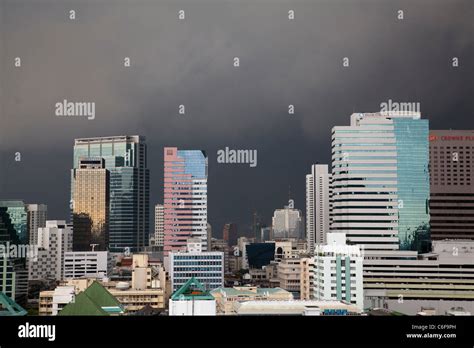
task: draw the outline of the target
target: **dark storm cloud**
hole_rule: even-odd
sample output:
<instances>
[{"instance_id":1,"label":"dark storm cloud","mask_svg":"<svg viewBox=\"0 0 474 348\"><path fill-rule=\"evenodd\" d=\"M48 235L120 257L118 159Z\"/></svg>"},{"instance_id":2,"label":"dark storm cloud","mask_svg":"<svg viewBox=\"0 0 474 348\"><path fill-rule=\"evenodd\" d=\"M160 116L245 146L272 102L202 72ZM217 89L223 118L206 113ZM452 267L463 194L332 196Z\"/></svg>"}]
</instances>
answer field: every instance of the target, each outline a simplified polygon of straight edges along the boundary
<instances>
[{"instance_id":1,"label":"dark storm cloud","mask_svg":"<svg viewBox=\"0 0 474 348\"><path fill-rule=\"evenodd\" d=\"M162 201L162 146L206 149L209 155L209 215L215 232L219 234L224 222L235 221L242 225L250 223L252 210L259 210L269 224L272 211L286 203L290 186L298 208L304 210L305 175L313 162L329 163L330 155L330 131L332 126L349 124L350 113L377 111L381 102L389 99L420 102L422 113L429 118L433 128L474 128L472 116L474 11L471 1L201 1L5 1L1 2L2 112L0 138L2 161L0 196L22 198L30 202L43 202L49 205L52 218L66 218L69 198L69 172L72 162L72 144L75 137L127 134L142 134L148 138L152 189L151 204ZM96 102L96 120L60 118L54 116L54 103L64 100ZM217 165L216 150L226 147L258 150L258 166ZM450 65L453 56L460 58L460 67L454 70ZM22 69L14 68L12 62L17 56L22 58ZM176 12L181 9L186 10L186 20L178 21ZM76 10L77 20L69 21L66 14L71 9ZM295 9L296 21L287 20L288 9ZM350 68L342 68L342 57L350 58ZM288 104L295 105L296 115L287 115ZM177 115L180 103L186 106L186 115ZM13 162L15 151L22 153L22 162ZM405 19L399 22L395 15L403 8ZM122 61L130 56L132 67L125 68ZM240 57L240 68L232 67L234 57Z\"/></svg>"}]
</instances>

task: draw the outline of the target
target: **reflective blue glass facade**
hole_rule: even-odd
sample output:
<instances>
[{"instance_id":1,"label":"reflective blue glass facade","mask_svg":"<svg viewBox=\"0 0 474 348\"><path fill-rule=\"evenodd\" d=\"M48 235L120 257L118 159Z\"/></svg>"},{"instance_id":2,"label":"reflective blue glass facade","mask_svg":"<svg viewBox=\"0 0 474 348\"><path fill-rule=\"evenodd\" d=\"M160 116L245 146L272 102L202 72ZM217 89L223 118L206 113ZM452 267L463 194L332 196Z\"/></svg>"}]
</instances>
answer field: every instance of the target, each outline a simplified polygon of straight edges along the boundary
<instances>
[{"instance_id":1,"label":"reflective blue glass facade","mask_svg":"<svg viewBox=\"0 0 474 348\"><path fill-rule=\"evenodd\" d=\"M18 230L26 230L23 217L21 206L24 205L22 201L0 201L0 245L2 245L2 251L6 251L7 254L0 254L0 291L20 303L26 303L28 287L28 273L26 265L26 258L22 257L15 258L8 254L8 246L28 243L28 239L24 237L21 241Z\"/></svg>"},{"instance_id":2,"label":"reflective blue glass facade","mask_svg":"<svg viewBox=\"0 0 474 348\"><path fill-rule=\"evenodd\" d=\"M399 212L399 228L400 250L417 250L421 252L425 252L430 250L429 203L430 192L429 175L429 123L427 119L394 118L394 131L396 139L397 151L397 169Z\"/></svg>"},{"instance_id":3,"label":"reflective blue glass facade","mask_svg":"<svg viewBox=\"0 0 474 348\"><path fill-rule=\"evenodd\" d=\"M0 201L0 208L6 208L6 212L9 216L12 225L17 235L18 239L18 243L23 244L29 244L28 227L27 210L24 202L16 200L7 200L5 201Z\"/></svg>"},{"instance_id":4,"label":"reflective blue glass facade","mask_svg":"<svg viewBox=\"0 0 474 348\"><path fill-rule=\"evenodd\" d=\"M141 250L148 245L149 233L149 169L147 169L147 160L146 145L143 137L135 136L112 137L77 139L74 148L74 168L77 168L80 157L102 157L105 161L105 167L110 173L110 202L109 225L109 249L113 252L122 252L128 248L133 252Z\"/></svg>"},{"instance_id":5,"label":"reflective blue glass facade","mask_svg":"<svg viewBox=\"0 0 474 348\"><path fill-rule=\"evenodd\" d=\"M207 161L207 157L204 151L198 150L178 150L178 156L184 159L185 166L184 173L187 174L191 174L193 179L202 180L207 178L207 170L208 166Z\"/></svg>"}]
</instances>

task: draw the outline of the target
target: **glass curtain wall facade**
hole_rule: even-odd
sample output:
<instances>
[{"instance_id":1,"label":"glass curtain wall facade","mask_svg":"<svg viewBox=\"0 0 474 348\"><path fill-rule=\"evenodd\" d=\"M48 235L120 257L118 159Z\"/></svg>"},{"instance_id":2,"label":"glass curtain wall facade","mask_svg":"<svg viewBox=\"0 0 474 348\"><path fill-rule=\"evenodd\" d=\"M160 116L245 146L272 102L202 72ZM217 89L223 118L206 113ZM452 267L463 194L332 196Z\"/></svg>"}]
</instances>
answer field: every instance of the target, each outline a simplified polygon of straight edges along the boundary
<instances>
[{"instance_id":1,"label":"glass curtain wall facade","mask_svg":"<svg viewBox=\"0 0 474 348\"><path fill-rule=\"evenodd\" d=\"M139 251L148 245L149 233L149 170L147 166L147 150L144 137L138 136L118 136L114 137L105 137L76 139L74 147L74 169L78 168L80 157L99 157L105 159L105 167L110 173L110 196L109 219L109 250L113 252L122 252L128 248L133 252ZM73 205L73 199L71 199L71 208ZM71 191L75 190L71 184ZM75 193L71 192L71 198Z\"/></svg>"},{"instance_id":2,"label":"glass curtain wall facade","mask_svg":"<svg viewBox=\"0 0 474 348\"><path fill-rule=\"evenodd\" d=\"M79 168L75 169L73 175L73 181L74 185L73 194L73 227L74 231L73 240L73 251L89 251L94 244L94 250L104 251L108 249L109 235L108 227L109 219L110 177L109 172L105 167L105 161L101 158L81 158L79 161Z\"/></svg>"},{"instance_id":3,"label":"glass curtain wall facade","mask_svg":"<svg viewBox=\"0 0 474 348\"><path fill-rule=\"evenodd\" d=\"M6 212L8 213L10 219L18 238L18 243L23 244L28 244L29 242L28 220L28 216L27 207L23 201L19 200L5 200L0 202L0 208L6 208Z\"/></svg>"},{"instance_id":4,"label":"glass curtain wall facade","mask_svg":"<svg viewBox=\"0 0 474 348\"><path fill-rule=\"evenodd\" d=\"M9 254L12 246L24 245L17 230L19 225L18 220L14 222L14 218L21 217L20 222L24 219L17 209L11 210L4 206L0 208L0 245L2 245L0 256L0 292L4 293L9 297L21 304L26 304L28 287L28 273L26 263L26 257L13 257ZM25 255L16 255L19 256L27 256Z\"/></svg>"},{"instance_id":5,"label":"glass curtain wall facade","mask_svg":"<svg viewBox=\"0 0 474 348\"><path fill-rule=\"evenodd\" d=\"M332 196L331 231L346 233L348 243L362 245L365 250L425 250L429 241L429 212L428 207L429 197L428 148L428 121L420 119L420 114L406 115L392 113L388 115L376 114L352 114L351 119L351 126L334 127L332 134Z\"/></svg>"},{"instance_id":6,"label":"glass curtain wall facade","mask_svg":"<svg viewBox=\"0 0 474 348\"><path fill-rule=\"evenodd\" d=\"M429 166L429 125L428 120L424 119L402 118L395 118L393 119L397 150L398 209L399 221L399 237L401 250L411 250L421 252L427 252L431 250L429 203L430 195Z\"/></svg>"}]
</instances>

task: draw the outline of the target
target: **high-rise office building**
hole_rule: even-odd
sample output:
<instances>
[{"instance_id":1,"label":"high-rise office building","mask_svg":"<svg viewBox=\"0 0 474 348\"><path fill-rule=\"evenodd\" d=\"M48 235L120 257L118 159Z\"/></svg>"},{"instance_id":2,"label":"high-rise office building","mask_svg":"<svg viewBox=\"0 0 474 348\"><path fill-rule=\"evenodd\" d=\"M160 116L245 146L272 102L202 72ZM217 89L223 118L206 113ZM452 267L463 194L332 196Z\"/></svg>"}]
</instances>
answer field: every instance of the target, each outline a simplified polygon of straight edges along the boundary
<instances>
[{"instance_id":1,"label":"high-rise office building","mask_svg":"<svg viewBox=\"0 0 474 348\"><path fill-rule=\"evenodd\" d=\"M326 235L329 231L330 221L330 206L329 202L330 186L330 175L328 172L328 165L317 164L311 166L311 174L306 175L306 232L308 247L310 253L314 252L315 244L324 244L326 241Z\"/></svg>"},{"instance_id":2,"label":"high-rise office building","mask_svg":"<svg viewBox=\"0 0 474 348\"><path fill-rule=\"evenodd\" d=\"M107 250L108 246L109 232L108 228L109 222L110 177L109 172L105 167L105 160L100 157L91 158L87 157L80 157L78 164L78 168L73 169L73 204L72 208L73 216L73 228L74 232L73 243L73 251L90 251L92 246L96 250Z\"/></svg>"},{"instance_id":3,"label":"high-rise office building","mask_svg":"<svg viewBox=\"0 0 474 348\"><path fill-rule=\"evenodd\" d=\"M332 200L331 231L345 233L349 244L361 244L368 254L371 250L378 252L383 251L405 250L422 251L429 250L429 221L428 120L421 119L420 113L393 113L355 114L351 115L351 126L335 126L332 131Z\"/></svg>"},{"instance_id":4,"label":"high-rise office building","mask_svg":"<svg viewBox=\"0 0 474 348\"><path fill-rule=\"evenodd\" d=\"M38 252L35 258L30 258L28 270L29 274L29 280L36 280L51 279L59 281L63 279L64 257L65 253L72 251L73 237L73 231L71 227L67 225L65 221L46 221L46 226L38 228L38 243L37 241Z\"/></svg>"},{"instance_id":5,"label":"high-rise office building","mask_svg":"<svg viewBox=\"0 0 474 348\"><path fill-rule=\"evenodd\" d=\"M156 246L163 247L164 245L164 206L161 204L156 204L155 207L155 230L154 234L155 244Z\"/></svg>"},{"instance_id":6,"label":"high-rise office building","mask_svg":"<svg viewBox=\"0 0 474 348\"><path fill-rule=\"evenodd\" d=\"M455 239L474 239L474 130L431 130L429 138L430 150L430 198L431 236L432 240Z\"/></svg>"},{"instance_id":7,"label":"high-rise office building","mask_svg":"<svg viewBox=\"0 0 474 348\"><path fill-rule=\"evenodd\" d=\"M12 245L17 254L20 249L16 248L24 244L21 242L20 235L16 228L22 229L23 225L18 223L18 218L22 216L21 211L14 206L10 201L8 207L4 206L0 207L0 292L2 292L19 303L26 303L28 286L28 273L26 263L26 255L10 255ZM17 218L15 224L12 216Z\"/></svg>"},{"instance_id":8,"label":"high-rise office building","mask_svg":"<svg viewBox=\"0 0 474 348\"><path fill-rule=\"evenodd\" d=\"M261 228L261 232L260 241L263 242L269 241L273 240L273 236L272 229L271 227L263 227Z\"/></svg>"},{"instance_id":9,"label":"high-rise office building","mask_svg":"<svg viewBox=\"0 0 474 348\"><path fill-rule=\"evenodd\" d=\"M261 238L260 231L263 226L264 228L262 221L261 222L261 217L256 210L253 213L253 217L252 226L253 232L251 237L255 238L256 243L257 242L260 241L260 236Z\"/></svg>"},{"instance_id":10,"label":"high-rise office building","mask_svg":"<svg viewBox=\"0 0 474 348\"><path fill-rule=\"evenodd\" d=\"M0 244L2 247L0 250L0 290L20 304L25 304L27 299L28 285L27 256L29 240L27 205L21 200L1 200L0 205ZM17 255L10 254L12 246ZM21 251L26 252L24 255Z\"/></svg>"},{"instance_id":11,"label":"high-rise office building","mask_svg":"<svg viewBox=\"0 0 474 348\"><path fill-rule=\"evenodd\" d=\"M290 200L288 206L284 206L284 208L275 210L272 220L272 224L273 236L276 239L289 238L293 238L298 239L303 238L303 231L304 227L303 218L302 214L300 210L294 208L292 199Z\"/></svg>"},{"instance_id":12,"label":"high-rise office building","mask_svg":"<svg viewBox=\"0 0 474 348\"><path fill-rule=\"evenodd\" d=\"M76 139L74 147L74 169L79 168L80 158L99 157L105 159L105 167L110 173L110 198L109 221L109 249L114 252L122 252L128 248L133 252L140 250L148 245L149 233L149 170L147 166L147 149L144 136L112 136L110 137L103 137ZM71 198L75 196L72 184Z\"/></svg>"},{"instance_id":13,"label":"high-rise office building","mask_svg":"<svg viewBox=\"0 0 474 348\"><path fill-rule=\"evenodd\" d=\"M227 223L224 225L223 232L223 240L227 242L229 246L232 246L237 244L238 232L237 228L237 224L233 223Z\"/></svg>"},{"instance_id":14,"label":"high-rise office building","mask_svg":"<svg viewBox=\"0 0 474 348\"><path fill-rule=\"evenodd\" d=\"M207 189L208 159L206 153L200 150L179 150L175 147L164 147L164 251L166 256L171 251L186 250L186 240L191 237L200 239L203 245L203 250L207 250Z\"/></svg>"},{"instance_id":15,"label":"high-rise office building","mask_svg":"<svg viewBox=\"0 0 474 348\"><path fill-rule=\"evenodd\" d=\"M47 205L43 204L27 204L27 217L28 221L29 241L30 245L36 245L38 241L37 236L38 228L46 226L47 214Z\"/></svg>"},{"instance_id":16,"label":"high-rise office building","mask_svg":"<svg viewBox=\"0 0 474 348\"><path fill-rule=\"evenodd\" d=\"M26 204L20 200L2 200L0 203L0 208L5 208L17 236L19 244L28 244L29 240L28 229L28 217Z\"/></svg>"}]
</instances>

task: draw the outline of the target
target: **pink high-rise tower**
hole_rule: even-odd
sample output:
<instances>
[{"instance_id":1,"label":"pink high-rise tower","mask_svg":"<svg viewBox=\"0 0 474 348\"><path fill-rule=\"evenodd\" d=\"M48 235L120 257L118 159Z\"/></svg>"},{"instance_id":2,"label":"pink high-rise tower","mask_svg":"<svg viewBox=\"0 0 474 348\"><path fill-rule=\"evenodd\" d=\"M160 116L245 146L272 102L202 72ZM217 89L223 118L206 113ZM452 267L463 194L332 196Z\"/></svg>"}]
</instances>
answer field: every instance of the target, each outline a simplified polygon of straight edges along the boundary
<instances>
[{"instance_id":1,"label":"pink high-rise tower","mask_svg":"<svg viewBox=\"0 0 474 348\"><path fill-rule=\"evenodd\" d=\"M202 247L203 251L207 250L207 174L208 160L205 152L200 150L179 150L175 147L164 147L164 252L166 256L171 251L186 250L186 243L189 238L198 238L202 240Z\"/></svg>"}]
</instances>

